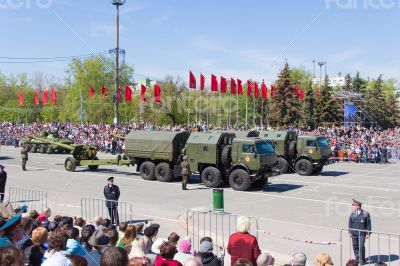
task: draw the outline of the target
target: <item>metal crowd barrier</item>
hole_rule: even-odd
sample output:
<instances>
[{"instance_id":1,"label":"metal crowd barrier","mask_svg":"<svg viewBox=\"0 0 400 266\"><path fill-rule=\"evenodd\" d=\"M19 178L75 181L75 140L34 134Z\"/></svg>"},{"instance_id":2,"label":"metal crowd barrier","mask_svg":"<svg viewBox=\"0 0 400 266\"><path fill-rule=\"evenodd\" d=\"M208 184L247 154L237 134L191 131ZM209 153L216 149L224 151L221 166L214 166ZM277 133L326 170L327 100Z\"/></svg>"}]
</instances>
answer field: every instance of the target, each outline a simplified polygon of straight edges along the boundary
<instances>
[{"instance_id":1,"label":"metal crowd barrier","mask_svg":"<svg viewBox=\"0 0 400 266\"><path fill-rule=\"evenodd\" d=\"M373 265L378 262L384 262L390 265L400 265L400 234L396 234L372 231L359 230L355 229L351 229L354 235L358 237L359 241L358 245L361 246L363 240L362 235L369 235L369 238L366 237L364 245L365 249L365 265ZM351 259L355 259L356 255L353 250L353 244L352 238L349 234L350 229L341 229L340 234L341 249L340 250L340 265L346 265L346 262ZM362 250L363 249L359 248L358 257L362 259Z\"/></svg>"},{"instance_id":2,"label":"metal crowd barrier","mask_svg":"<svg viewBox=\"0 0 400 266\"><path fill-rule=\"evenodd\" d=\"M90 222L94 217L98 217L107 218L111 219L106 203L108 202L112 205L116 204L117 206L119 222L123 222L132 223L132 203L130 202L116 201L96 198L86 197L82 197L81 200L81 217Z\"/></svg>"},{"instance_id":3,"label":"metal crowd barrier","mask_svg":"<svg viewBox=\"0 0 400 266\"><path fill-rule=\"evenodd\" d=\"M191 237L192 243L192 247L194 250L198 250L200 245L200 240L204 237L211 237L213 240L213 244L218 248L214 248L215 253L219 256L221 251L220 248L227 246L230 235L237 232L236 228L237 220L240 215L220 212L188 210L186 214L187 219L186 222L186 234ZM250 233L258 238L258 232L259 226L258 219L254 217L248 217L250 220Z\"/></svg>"},{"instance_id":4,"label":"metal crowd barrier","mask_svg":"<svg viewBox=\"0 0 400 266\"><path fill-rule=\"evenodd\" d=\"M14 187L10 187L9 190L8 199L13 207L23 206L24 205L28 206L28 210L37 210L39 213L43 211L47 208L47 192L43 191Z\"/></svg>"}]
</instances>

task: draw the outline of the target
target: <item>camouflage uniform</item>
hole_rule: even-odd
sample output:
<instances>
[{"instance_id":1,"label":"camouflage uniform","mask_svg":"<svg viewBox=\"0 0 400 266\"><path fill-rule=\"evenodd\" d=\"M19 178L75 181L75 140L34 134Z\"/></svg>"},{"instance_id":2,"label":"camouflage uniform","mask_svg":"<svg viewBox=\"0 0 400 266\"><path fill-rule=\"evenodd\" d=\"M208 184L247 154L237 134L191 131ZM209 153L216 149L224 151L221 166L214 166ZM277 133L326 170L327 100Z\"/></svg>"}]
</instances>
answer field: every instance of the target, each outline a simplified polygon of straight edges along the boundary
<instances>
[{"instance_id":1,"label":"camouflage uniform","mask_svg":"<svg viewBox=\"0 0 400 266\"><path fill-rule=\"evenodd\" d=\"M187 156L183 156L183 161L181 162L182 172L181 170L182 180L182 190L186 190L188 188L186 188L188 180L188 178L190 174L190 166L187 160Z\"/></svg>"},{"instance_id":2,"label":"camouflage uniform","mask_svg":"<svg viewBox=\"0 0 400 266\"><path fill-rule=\"evenodd\" d=\"M22 167L23 171L26 171L26 163L28 160L28 152L25 145L23 145L23 147L21 151L22 161Z\"/></svg>"}]
</instances>

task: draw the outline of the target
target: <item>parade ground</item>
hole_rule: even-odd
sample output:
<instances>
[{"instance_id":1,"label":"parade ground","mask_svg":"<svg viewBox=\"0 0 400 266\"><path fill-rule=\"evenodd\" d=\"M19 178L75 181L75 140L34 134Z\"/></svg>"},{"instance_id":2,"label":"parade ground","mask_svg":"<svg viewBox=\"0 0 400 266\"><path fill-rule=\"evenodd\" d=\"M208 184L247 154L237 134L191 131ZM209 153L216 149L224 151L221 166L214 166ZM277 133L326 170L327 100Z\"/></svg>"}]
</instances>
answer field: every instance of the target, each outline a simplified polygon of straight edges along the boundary
<instances>
[{"instance_id":1,"label":"parade ground","mask_svg":"<svg viewBox=\"0 0 400 266\"><path fill-rule=\"evenodd\" d=\"M321 174L313 176L300 176L294 173L273 177L263 189L244 192L235 191L230 188L224 188L225 212L256 217L258 221L259 231L259 242L262 249L271 251L274 255L284 257L299 251L304 252L312 259L319 253L325 252L331 255L336 266L340 264L339 260L347 261L350 257L349 237L347 231L348 219L351 209L352 197L364 203L363 208L371 214L372 222L372 231L389 233L392 235L379 235L379 251L370 251L373 256L387 256L392 254L391 261L398 265L399 244L400 240L396 234L400 234L400 161L392 161L387 164L362 164L341 162L326 166ZM119 186L121 191L120 201L132 202L134 219L139 220L151 219L161 224L160 236L175 231L181 235L185 235L185 227L179 220L189 209L212 209L212 190L203 186L197 176L192 176L188 191L181 191L181 182L164 183L143 180L133 167L111 166L100 166L97 172L90 171L85 168L78 168L77 172L66 172L64 166L65 154L30 154L26 172L22 171L20 149L2 145L0 153L1 163L5 166L8 173L7 188L12 187L40 190L48 193L48 205L55 214L81 216L81 197L103 198L103 188L106 184L106 177L115 176L115 184ZM378 234L372 234L371 241L377 242ZM101 155L98 157L108 157L111 155Z\"/></svg>"}]
</instances>

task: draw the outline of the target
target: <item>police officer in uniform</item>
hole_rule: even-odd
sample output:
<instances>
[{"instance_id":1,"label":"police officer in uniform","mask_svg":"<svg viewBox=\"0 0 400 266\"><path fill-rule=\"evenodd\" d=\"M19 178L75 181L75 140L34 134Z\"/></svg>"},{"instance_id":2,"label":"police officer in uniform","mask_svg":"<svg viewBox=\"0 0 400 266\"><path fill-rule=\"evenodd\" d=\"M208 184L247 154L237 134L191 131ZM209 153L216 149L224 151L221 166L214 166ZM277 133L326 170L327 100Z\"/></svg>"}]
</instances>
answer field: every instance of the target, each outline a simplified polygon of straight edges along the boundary
<instances>
[{"instance_id":1,"label":"police officer in uniform","mask_svg":"<svg viewBox=\"0 0 400 266\"><path fill-rule=\"evenodd\" d=\"M190 174L190 166L188 162L188 158L185 154L182 158L181 166L182 170L181 172L182 178L182 190L187 190L186 185L187 187L188 178Z\"/></svg>"},{"instance_id":2,"label":"police officer in uniform","mask_svg":"<svg viewBox=\"0 0 400 266\"><path fill-rule=\"evenodd\" d=\"M106 199L106 206L109 212L109 214L112 224L119 225L118 204L118 200L120 196L120 191L118 186L114 185L114 177L110 177L106 180L108 180L108 184L104 187L104 195Z\"/></svg>"},{"instance_id":3,"label":"police officer in uniform","mask_svg":"<svg viewBox=\"0 0 400 266\"><path fill-rule=\"evenodd\" d=\"M5 171L4 170L5 167L2 165L0 165L0 203L2 203L4 199L5 194L5 190L7 178L7 172Z\"/></svg>"},{"instance_id":4,"label":"police officer in uniform","mask_svg":"<svg viewBox=\"0 0 400 266\"><path fill-rule=\"evenodd\" d=\"M26 147L26 145L25 143L22 147L21 153L22 159L22 167L23 171L26 171L26 163L28 160L28 151Z\"/></svg>"},{"instance_id":5,"label":"police officer in uniform","mask_svg":"<svg viewBox=\"0 0 400 266\"><path fill-rule=\"evenodd\" d=\"M366 211L361 209L362 204L360 201L353 199L352 210L353 210L349 218L349 233L352 240L353 249L357 262L362 265L365 264L365 239L370 237L371 231L371 221L370 214ZM352 229L358 229L356 230L350 230ZM365 231L359 231L363 229Z\"/></svg>"}]
</instances>

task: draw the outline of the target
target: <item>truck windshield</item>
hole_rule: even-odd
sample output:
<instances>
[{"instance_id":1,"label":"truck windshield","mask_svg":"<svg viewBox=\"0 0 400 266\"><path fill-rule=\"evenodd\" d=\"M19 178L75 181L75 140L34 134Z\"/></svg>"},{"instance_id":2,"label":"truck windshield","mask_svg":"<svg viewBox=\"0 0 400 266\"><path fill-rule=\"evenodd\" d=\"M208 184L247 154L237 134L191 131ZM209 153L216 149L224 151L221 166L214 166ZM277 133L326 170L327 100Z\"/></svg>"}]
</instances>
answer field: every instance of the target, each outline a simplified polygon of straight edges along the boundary
<instances>
[{"instance_id":1,"label":"truck windshield","mask_svg":"<svg viewBox=\"0 0 400 266\"><path fill-rule=\"evenodd\" d=\"M276 152L274 150L273 144L268 142L257 142L256 145L256 149L258 154L263 154L272 153Z\"/></svg>"},{"instance_id":2,"label":"truck windshield","mask_svg":"<svg viewBox=\"0 0 400 266\"><path fill-rule=\"evenodd\" d=\"M317 141L317 146L323 148L329 147L329 146L328 142L326 138L318 138Z\"/></svg>"}]
</instances>

